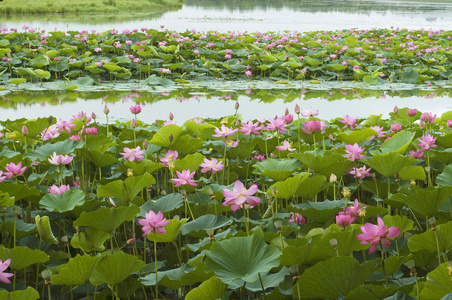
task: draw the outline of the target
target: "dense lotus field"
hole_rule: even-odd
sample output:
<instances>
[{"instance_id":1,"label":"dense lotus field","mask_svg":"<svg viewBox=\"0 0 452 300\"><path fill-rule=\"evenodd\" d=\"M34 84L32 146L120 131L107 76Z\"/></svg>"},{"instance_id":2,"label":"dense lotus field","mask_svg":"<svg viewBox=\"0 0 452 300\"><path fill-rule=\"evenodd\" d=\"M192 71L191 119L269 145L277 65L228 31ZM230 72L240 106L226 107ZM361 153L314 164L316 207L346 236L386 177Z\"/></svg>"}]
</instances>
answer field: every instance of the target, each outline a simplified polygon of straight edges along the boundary
<instances>
[{"instance_id":1,"label":"dense lotus field","mask_svg":"<svg viewBox=\"0 0 452 300\"><path fill-rule=\"evenodd\" d=\"M297 32L251 33L231 32L227 33L190 31L180 32L142 28L121 31L113 30L100 33L95 31L46 32L23 26L23 31L12 28L3 28L0 34L0 67L3 72L3 82L18 85L26 81L35 83L63 78L68 81L60 87L69 91L93 79L97 82L133 79L152 85L170 82L188 83L206 78L229 79L270 79L283 83L292 80L326 81L331 80L358 80L373 85L390 82L419 83L450 79L452 72L452 31L391 29L324 31L301 33Z\"/></svg>"},{"instance_id":2,"label":"dense lotus field","mask_svg":"<svg viewBox=\"0 0 452 300\"><path fill-rule=\"evenodd\" d=\"M1 243L0 248L0 296L7 299L100 299L330 299L449 299L452 294L452 266L450 262L452 242L452 132L452 111L439 116L411 108L395 108L389 120L375 114L363 120L348 116L327 121L318 118L318 110L296 107L293 113L287 110L273 119L247 120L242 117L237 102L235 114L219 119L192 119L179 126L170 119L147 125L140 120L141 106L130 106L131 121L108 123L109 109L105 106L106 124L97 123L95 114L78 113L70 120L47 118L2 121L0 164Z\"/></svg>"}]
</instances>

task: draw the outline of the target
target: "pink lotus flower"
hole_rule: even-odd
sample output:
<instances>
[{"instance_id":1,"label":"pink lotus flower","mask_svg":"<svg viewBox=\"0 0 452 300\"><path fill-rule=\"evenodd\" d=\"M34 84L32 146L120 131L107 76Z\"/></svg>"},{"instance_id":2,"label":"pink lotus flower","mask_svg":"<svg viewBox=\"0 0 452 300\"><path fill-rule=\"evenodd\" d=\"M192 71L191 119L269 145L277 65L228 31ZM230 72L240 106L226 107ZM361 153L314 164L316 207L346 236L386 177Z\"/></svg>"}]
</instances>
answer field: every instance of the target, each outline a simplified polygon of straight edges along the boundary
<instances>
[{"instance_id":1,"label":"pink lotus flower","mask_svg":"<svg viewBox=\"0 0 452 300\"><path fill-rule=\"evenodd\" d=\"M59 136L61 134L58 132L58 128L57 130L56 125L52 125L47 129L43 130L40 134L41 138L43 141L51 139Z\"/></svg>"},{"instance_id":2,"label":"pink lotus flower","mask_svg":"<svg viewBox=\"0 0 452 300\"><path fill-rule=\"evenodd\" d=\"M3 171L0 171L0 182L3 182L6 178L7 180L7 176L1 176L3 175Z\"/></svg>"},{"instance_id":3,"label":"pink lotus flower","mask_svg":"<svg viewBox=\"0 0 452 300\"><path fill-rule=\"evenodd\" d=\"M286 125L286 121L282 118L276 117L273 119L269 119L270 124L267 125L267 130L273 131L277 130L281 134L288 130L283 127Z\"/></svg>"},{"instance_id":4,"label":"pink lotus flower","mask_svg":"<svg viewBox=\"0 0 452 300\"><path fill-rule=\"evenodd\" d=\"M431 148L435 148L438 146L434 144L437 138L438 137L433 138L433 136L429 134L427 135L423 135L422 138L423 139L419 138L418 139L420 143L421 144L416 144L421 147L422 151L428 150Z\"/></svg>"},{"instance_id":5,"label":"pink lotus flower","mask_svg":"<svg viewBox=\"0 0 452 300\"><path fill-rule=\"evenodd\" d=\"M5 168L8 172L3 173L5 174L7 179L11 178L14 175L20 175L24 174L25 170L26 170L27 166L23 167L22 166L20 161L16 166L15 164L11 162L12 163L7 164Z\"/></svg>"},{"instance_id":6,"label":"pink lotus flower","mask_svg":"<svg viewBox=\"0 0 452 300\"><path fill-rule=\"evenodd\" d=\"M355 199L355 201L353 205L346 207L345 212L345 214L348 214L355 218L355 220L362 210L364 210L368 207L367 206L363 206L361 209L360 207L358 199Z\"/></svg>"},{"instance_id":7,"label":"pink lotus flower","mask_svg":"<svg viewBox=\"0 0 452 300\"><path fill-rule=\"evenodd\" d=\"M97 127L89 127L87 128L86 129L86 133L89 135L97 135L98 130Z\"/></svg>"},{"instance_id":8,"label":"pink lotus flower","mask_svg":"<svg viewBox=\"0 0 452 300\"><path fill-rule=\"evenodd\" d=\"M436 117L436 113L434 116L432 113L422 113L420 119L422 121L426 123L430 123L434 124L435 123L434 121Z\"/></svg>"},{"instance_id":9,"label":"pink lotus flower","mask_svg":"<svg viewBox=\"0 0 452 300\"><path fill-rule=\"evenodd\" d=\"M447 128L450 129L452 128L452 118L451 120L447 120Z\"/></svg>"},{"instance_id":10,"label":"pink lotus flower","mask_svg":"<svg viewBox=\"0 0 452 300\"><path fill-rule=\"evenodd\" d=\"M57 123L56 126L59 132L61 132L65 131L69 134L71 132L72 128L76 127L76 124L72 124L73 120L73 119L68 120L70 121L65 121L60 118L60 123Z\"/></svg>"},{"instance_id":11,"label":"pink lotus flower","mask_svg":"<svg viewBox=\"0 0 452 300\"><path fill-rule=\"evenodd\" d=\"M417 109L408 109L406 112L408 116L415 116L417 113Z\"/></svg>"},{"instance_id":12,"label":"pink lotus flower","mask_svg":"<svg viewBox=\"0 0 452 300\"><path fill-rule=\"evenodd\" d=\"M211 136L215 137L225 137L233 135L239 130L237 129L233 129L232 127L228 128L223 124L222 123L221 130L216 127L215 128L215 133L217 133Z\"/></svg>"},{"instance_id":13,"label":"pink lotus flower","mask_svg":"<svg viewBox=\"0 0 452 300\"><path fill-rule=\"evenodd\" d=\"M346 154L343 155L345 158L346 156L349 161L353 161L358 160L365 157L365 155L361 155L361 153L366 149L364 148L360 148L358 144L356 143L353 145L349 145L351 144L346 145L346 151L345 149Z\"/></svg>"},{"instance_id":14,"label":"pink lotus flower","mask_svg":"<svg viewBox=\"0 0 452 300\"><path fill-rule=\"evenodd\" d=\"M157 214L153 213L155 212L151 210L149 212L145 213L145 219L140 219L139 218L138 223L143 226L142 231L144 231L143 236L146 236L152 232L156 232L161 234L165 234L166 233L166 229L162 228L170 223L170 221L166 221L166 218L163 218L163 214L160 210Z\"/></svg>"},{"instance_id":15,"label":"pink lotus flower","mask_svg":"<svg viewBox=\"0 0 452 300\"><path fill-rule=\"evenodd\" d=\"M338 226L344 227L348 226L353 223L356 219L357 218L353 218L351 215L347 214L343 214L345 213L342 211L340 211L338 215L334 218L336 218L336 222Z\"/></svg>"},{"instance_id":16,"label":"pink lotus flower","mask_svg":"<svg viewBox=\"0 0 452 300\"><path fill-rule=\"evenodd\" d=\"M137 106L132 106L130 107L130 111L131 113L136 115L140 113L142 108L141 107L140 105L135 105Z\"/></svg>"},{"instance_id":17,"label":"pink lotus flower","mask_svg":"<svg viewBox=\"0 0 452 300\"><path fill-rule=\"evenodd\" d=\"M287 124L289 124L293 122L293 115L291 114L284 114L286 115L282 115L284 116L282 117L286 123Z\"/></svg>"},{"instance_id":18,"label":"pink lotus flower","mask_svg":"<svg viewBox=\"0 0 452 300\"><path fill-rule=\"evenodd\" d=\"M69 137L70 140L75 141L81 142L81 137L78 135L73 135Z\"/></svg>"},{"instance_id":19,"label":"pink lotus flower","mask_svg":"<svg viewBox=\"0 0 452 300\"><path fill-rule=\"evenodd\" d=\"M191 170L183 170L182 173L181 173L177 171L176 172L178 178L176 179L169 179L172 181L176 183L177 184L173 187L178 187L182 185L187 185L196 186L198 185L194 182L196 181L192 179L194 176L196 172L197 171L193 171L191 174L190 171Z\"/></svg>"},{"instance_id":20,"label":"pink lotus flower","mask_svg":"<svg viewBox=\"0 0 452 300\"><path fill-rule=\"evenodd\" d=\"M124 153L118 153L122 155L123 155L124 159L131 161L140 161L144 159L145 158L141 155L146 152L144 151L146 150L140 150L140 146L138 146L134 149L130 149L126 147L123 148Z\"/></svg>"},{"instance_id":21,"label":"pink lotus flower","mask_svg":"<svg viewBox=\"0 0 452 300\"><path fill-rule=\"evenodd\" d=\"M304 123L305 130L303 127L302 131L309 134L314 133L319 131L322 129L322 125L320 121L311 120Z\"/></svg>"},{"instance_id":22,"label":"pink lotus flower","mask_svg":"<svg viewBox=\"0 0 452 300\"><path fill-rule=\"evenodd\" d=\"M251 196L257 192L258 188L257 184L253 184L248 190L246 189L241 181L237 180L234 185L234 189L232 191L227 189L223 189L223 194L226 200L221 204L225 206L231 205L231 210L234 211L238 210L243 204L250 204L251 208L255 206L262 201L259 197Z\"/></svg>"},{"instance_id":23,"label":"pink lotus flower","mask_svg":"<svg viewBox=\"0 0 452 300\"><path fill-rule=\"evenodd\" d=\"M350 174L354 175L354 178L358 178L363 179L366 177L369 177L373 176L369 173L372 168L368 168L367 170L365 164L363 167L359 168L354 168L349 171L349 175Z\"/></svg>"},{"instance_id":24,"label":"pink lotus flower","mask_svg":"<svg viewBox=\"0 0 452 300\"><path fill-rule=\"evenodd\" d=\"M408 154L414 158L419 159L421 159L425 156L424 155L423 149L417 149L416 151L412 150L409 151L410 154Z\"/></svg>"},{"instance_id":25,"label":"pink lotus flower","mask_svg":"<svg viewBox=\"0 0 452 300\"><path fill-rule=\"evenodd\" d=\"M345 126L341 128L342 130L348 128L346 127L350 127L351 130L354 130L355 125L356 127L357 118L353 118L348 115L347 114L344 118L344 120L341 120L339 121L345 124Z\"/></svg>"},{"instance_id":26,"label":"pink lotus flower","mask_svg":"<svg viewBox=\"0 0 452 300\"><path fill-rule=\"evenodd\" d=\"M172 166L174 161L177 160L179 160L178 156L178 152L177 151L169 150L165 153L164 157L160 158L160 161L167 167Z\"/></svg>"},{"instance_id":27,"label":"pink lotus flower","mask_svg":"<svg viewBox=\"0 0 452 300\"><path fill-rule=\"evenodd\" d=\"M68 185L62 185L59 187L55 185L52 185L48 190L49 193L57 195L58 194L63 194L70 189L70 186Z\"/></svg>"},{"instance_id":28,"label":"pink lotus flower","mask_svg":"<svg viewBox=\"0 0 452 300\"><path fill-rule=\"evenodd\" d=\"M304 109L301 110L301 115L304 117L313 117L318 115L319 114L319 110L314 110L311 106L310 108Z\"/></svg>"},{"instance_id":29,"label":"pink lotus flower","mask_svg":"<svg viewBox=\"0 0 452 300\"><path fill-rule=\"evenodd\" d=\"M357 235L357 239L361 240L361 244L371 244L369 251L369 254L373 253L376 249L379 242L384 247L390 246L390 241L386 238L392 238L398 236L400 232L400 229L393 226L391 226L388 230L382 219L379 216L377 220L378 226L367 222L364 226L360 227L362 234Z\"/></svg>"},{"instance_id":30,"label":"pink lotus flower","mask_svg":"<svg viewBox=\"0 0 452 300\"><path fill-rule=\"evenodd\" d=\"M223 161L217 162L217 158L214 158L211 160L206 159L208 158L204 158L204 163L200 163L201 168L202 166L201 173L205 173L209 171L212 171L213 174L223 169L224 165L222 162Z\"/></svg>"},{"instance_id":31,"label":"pink lotus flower","mask_svg":"<svg viewBox=\"0 0 452 300\"><path fill-rule=\"evenodd\" d=\"M306 220L300 213L292 212L292 215L290 219L289 218L289 222L295 223L299 225L304 224L306 224Z\"/></svg>"},{"instance_id":32,"label":"pink lotus flower","mask_svg":"<svg viewBox=\"0 0 452 300\"><path fill-rule=\"evenodd\" d=\"M285 151L288 150L289 152L293 152L297 150L293 148L292 149L290 144L286 139L283 143L283 146L276 146L277 150L281 151Z\"/></svg>"},{"instance_id":33,"label":"pink lotus flower","mask_svg":"<svg viewBox=\"0 0 452 300\"><path fill-rule=\"evenodd\" d=\"M377 134L376 136L373 136L369 139L371 140L375 138L375 137L380 138L384 138L385 136L385 134L383 130L383 127L377 126L371 126L373 127L369 127L378 133Z\"/></svg>"},{"instance_id":34,"label":"pink lotus flower","mask_svg":"<svg viewBox=\"0 0 452 300\"><path fill-rule=\"evenodd\" d=\"M70 163L73 159L74 157L67 155L57 155L55 151L48 160L51 164L56 165L62 165L62 164L66 165Z\"/></svg>"},{"instance_id":35,"label":"pink lotus flower","mask_svg":"<svg viewBox=\"0 0 452 300\"><path fill-rule=\"evenodd\" d=\"M0 282L8 283L12 283L11 282L8 278L9 278L15 275L12 273L6 273L4 272L9 266L11 262L11 259L8 259L3 262L0 259Z\"/></svg>"},{"instance_id":36,"label":"pink lotus flower","mask_svg":"<svg viewBox=\"0 0 452 300\"><path fill-rule=\"evenodd\" d=\"M260 133L259 131L265 128L264 127L263 125L259 126L259 122L253 123L250 119L248 123L242 123L241 122L242 126L239 131L243 133L245 135L250 135L251 133L255 135L259 135Z\"/></svg>"},{"instance_id":37,"label":"pink lotus flower","mask_svg":"<svg viewBox=\"0 0 452 300\"><path fill-rule=\"evenodd\" d=\"M392 123L390 128L392 132L396 133L401 131L402 129L402 125L397 123L394 123L393 125Z\"/></svg>"}]
</instances>

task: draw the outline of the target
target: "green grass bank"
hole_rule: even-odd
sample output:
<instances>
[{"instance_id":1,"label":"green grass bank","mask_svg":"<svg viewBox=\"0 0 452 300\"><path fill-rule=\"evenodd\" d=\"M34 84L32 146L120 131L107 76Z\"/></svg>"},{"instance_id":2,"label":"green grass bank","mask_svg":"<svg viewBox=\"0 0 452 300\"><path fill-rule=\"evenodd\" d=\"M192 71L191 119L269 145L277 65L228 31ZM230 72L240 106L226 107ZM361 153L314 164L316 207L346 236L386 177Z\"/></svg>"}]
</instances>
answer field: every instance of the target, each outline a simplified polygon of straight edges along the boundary
<instances>
[{"instance_id":1,"label":"green grass bank","mask_svg":"<svg viewBox=\"0 0 452 300\"><path fill-rule=\"evenodd\" d=\"M0 3L0 14L30 14L53 13L62 13L103 12L118 12L131 11L160 10L182 6L182 0L79 0L75 1L65 0L46 0L40 1L16 0L5 0Z\"/></svg>"}]
</instances>

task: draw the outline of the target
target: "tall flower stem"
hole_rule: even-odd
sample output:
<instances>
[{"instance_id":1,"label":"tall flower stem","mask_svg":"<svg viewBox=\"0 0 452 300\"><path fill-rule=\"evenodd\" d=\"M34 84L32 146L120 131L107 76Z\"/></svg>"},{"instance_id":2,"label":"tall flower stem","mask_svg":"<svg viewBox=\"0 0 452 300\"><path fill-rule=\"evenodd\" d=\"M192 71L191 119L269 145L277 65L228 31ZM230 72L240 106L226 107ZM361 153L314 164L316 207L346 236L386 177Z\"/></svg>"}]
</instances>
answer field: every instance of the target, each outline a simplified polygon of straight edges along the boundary
<instances>
[{"instance_id":1,"label":"tall flower stem","mask_svg":"<svg viewBox=\"0 0 452 300\"><path fill-rule=\"evenodd\" d=\"M247 236L251 235L249 233L249 226L247 218L246 210L244 206L243 208L244 216L244 220Z\"/></svg>"},{"instance_id":2,"label":"tall flower stem","mask_svg":"<svg viewBox=\"0 0 452 300\"><path fill-rule=\"evenodd\" d=\"M388 287L388 280L386 274L385 267L385 263L384 261L385 259L383 246L381 242L381 241L379 242L381 253L382 262L382 267L385 283L386 287Z\"/></svg>"},{"instance_id":3,"label":"tall flower stem","mask_svg":"<svg viewBox=\"0 0 452 300\"><path fill-rule=\"evenodd\" d=\"M157 252L157 245L156 232L154 229L154 256L155 274L156 278L155 293L155 299L158 299L158 269Z\"/></svg>"},{"instance_id":4,"label":"tall flower stem","mask_svg":"<svg viewBox=\"0 0 452 300\"><path fill-rule=\"evenodd\" d=\"M223 169L222 183L224 186L225 182L225 178L226 164L227 163L226 160L226 154L228 142L228 138L226 136L225 138L225 147L224 151L223 160L225 164L224 168Z\"/></svg>"}]
</instances>

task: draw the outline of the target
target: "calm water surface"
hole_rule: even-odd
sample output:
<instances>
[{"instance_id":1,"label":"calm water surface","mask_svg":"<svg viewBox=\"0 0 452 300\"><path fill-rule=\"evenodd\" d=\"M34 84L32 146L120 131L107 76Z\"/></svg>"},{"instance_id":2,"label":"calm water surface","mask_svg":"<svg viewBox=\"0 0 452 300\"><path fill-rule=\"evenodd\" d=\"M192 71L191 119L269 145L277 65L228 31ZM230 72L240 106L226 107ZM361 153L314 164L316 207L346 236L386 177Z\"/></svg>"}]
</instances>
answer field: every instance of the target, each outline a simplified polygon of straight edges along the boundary
<instances>
[{"instance_id":1,"label":"calm water surface","mask_svg":"<svg viewBox=\"0 0 452 300\"><path fill-rule=\"evenodd\" d=\"M201 31L215 30L223 32L232 31L264 32L269 31L294 31L333 30L351 28L358 28L362 29L378 27L383 28L395 27L415 29L426 28L452 30L452 3L435 4L426 2L363 0L362 1L344 0L206 0L187 0L182 9L163 13L140 12L136 13L99 15L81 14L77 15L23 16L16 18L0 18L0 26L21 29L25 25L50 31L55 30L89 30L104 31L113 29L158 28L162 25L171 30L182 31L194 29ZM411 107L440 114L445 111L451 110L450 97L437 98L427 101L423 98L413 97L407 98L389 97L385 99L367 98L363 100L344 100L330 102L324 99L316 99L304 100L298 103L301 107L314 107L320 109L322 118L328 119L345 115L364 117L370 114L389 113L395 105ZM142 119L150 123L157 119L167 119L169 112L173 113L180 124L193 117L219 117L234 113L234 102L214 98L208 99L201 96L198 100L191 100L182 102L172 99L146 105L142 114ZM14 108L3 108L0 119L25 117L30 118L53 115L67 119L80 110L89 112L93 111L100 116L103 108L102 101L78 99L74 102L68 102L57 105L19 105ZM238 98L241 106L240 110L244 119L267 117L283 114L285 108L293 109L294 103L284 103L284 99L278 99L271 103L258 103L242 96ZM130 119L131 115L128 111L131 102L122 101L111 104L112 117Z\"/></svg>"}]
</instances>

